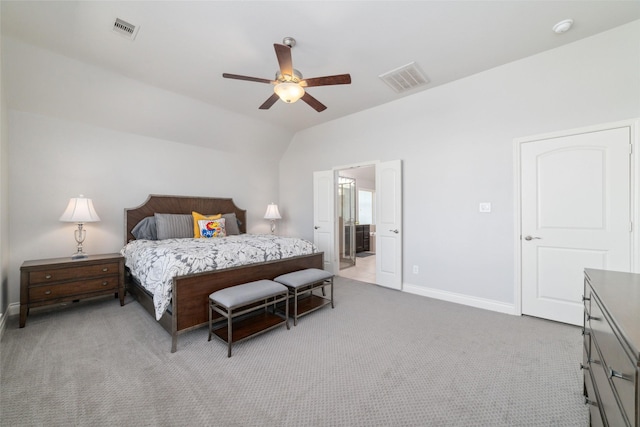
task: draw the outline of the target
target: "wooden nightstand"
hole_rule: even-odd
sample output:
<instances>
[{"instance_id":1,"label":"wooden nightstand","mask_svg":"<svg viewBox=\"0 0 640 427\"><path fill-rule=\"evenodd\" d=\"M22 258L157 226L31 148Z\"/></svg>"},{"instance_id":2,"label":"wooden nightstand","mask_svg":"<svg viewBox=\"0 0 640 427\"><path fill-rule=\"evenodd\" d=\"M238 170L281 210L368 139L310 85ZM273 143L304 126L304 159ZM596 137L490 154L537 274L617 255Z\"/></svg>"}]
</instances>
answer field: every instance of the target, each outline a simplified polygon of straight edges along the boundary
<instances>
[{"instance_id":1,"label":"wooden nightstand","mask_svg":"<svg viewBox=\"0 0 640 427\"><path fill-rule=\"evenodd\" d=\"M91 255L87 258L79 260L73 260L69 257L52 259L25 261L21 267L20 315L19 324L20 328L25 326L27 316L30 308L54 304L86 298L115 293L119 294L120 306L124 305L124 257L119 254L105 254L103 255Z\"/></svg>"}]
</instances>

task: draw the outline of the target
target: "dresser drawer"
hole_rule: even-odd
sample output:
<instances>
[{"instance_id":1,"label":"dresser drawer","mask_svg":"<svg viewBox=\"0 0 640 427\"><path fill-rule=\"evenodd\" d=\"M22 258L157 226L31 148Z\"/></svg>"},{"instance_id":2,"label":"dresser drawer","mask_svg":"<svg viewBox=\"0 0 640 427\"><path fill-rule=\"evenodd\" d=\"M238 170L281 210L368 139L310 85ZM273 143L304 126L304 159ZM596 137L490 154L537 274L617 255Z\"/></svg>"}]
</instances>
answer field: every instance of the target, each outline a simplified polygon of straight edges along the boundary
<instances>
[{"instance_id":1,"label":"dresser drawer","mask_svg":"<svg viewBox=\"0 0 640 427\"><path fill-rule=\"evenodd\" d=\"M614 332L609 322L608 318L604 316L600 301L596 298L593 299L591 309L592 312L590 322L592 333L602 356L603 369L610 380L617 394L621 404L631 425L636 425L635 413L636 403L636 368L627 354L625 349Z\"/></svg>"},{"instance_id":2,"label":"dresser drawer","mask_svg":"<svg viewBox=\"0 0 640 427\"><path fill-rule=\"evenodd\" d=\"M618 426L622 427L628 425L625 420L609 382L607 373L601 359L599 352L597 351L598 345L597 339L594 338L594 343L596 348L593 349L591 356L591 369L592 377L597 389L598 400L598 404L602 411L605 415L608 425L613 426Z\"/></svg>"},{"instance_id":3,"label":"dresser drawer","mask_svg":"<svg viewBox=\"0 0 640 427\"><path fill-rule=\"evenodd\" d=\"M29 297L31 302L50 300L65 297L69 297L96 292L118 291L119 276L109 276L107 277L49 285L34 286L29 288Z\"/></svg>"},{"instance_id":4,"label":"dresser drawer","mask_svg":"<svg viewBox=\"0 0 640 427\"><path fill-rule=\"evenodd\" d=\"M586 402L589 406L590 424L591 427L602 426L604 425L600 411L599 405L598 401L599 399L595 391L591 374L588 368L584 373L584 377L586 396Z\"/></svg>"},{"instance_id":5,"label":"dresser drawer","mask_svg":"<svg viewBox=\"0 0 640 427\"><path fill-rule=\"evenodd\" d=\"M53 268L48 270L32 271L29 274L29 282L31 285L35 284L56 282L81 278L97 277L110 274L119 275L119 264L115 262L113 263L103 264L97 265L81 266L70 268L57 269Z\"/></svg>"},{"instance_id":6,"label":"dresser drawer","mask_svg":"<svg viewBox=\"0 0 640 427\"><path fill-rule=\"evenodd\" d=\"M594 367L599 368L599 366L595 364L592 365L591 354L591 341L589 335L585 333L585 337L583 349L583 364L582 362L584 385L585 403L589 405L590 425L592 427L604 426L603 417L600 411L599 398L595 389L591 371Z\"/></svg>"}]
</instances>

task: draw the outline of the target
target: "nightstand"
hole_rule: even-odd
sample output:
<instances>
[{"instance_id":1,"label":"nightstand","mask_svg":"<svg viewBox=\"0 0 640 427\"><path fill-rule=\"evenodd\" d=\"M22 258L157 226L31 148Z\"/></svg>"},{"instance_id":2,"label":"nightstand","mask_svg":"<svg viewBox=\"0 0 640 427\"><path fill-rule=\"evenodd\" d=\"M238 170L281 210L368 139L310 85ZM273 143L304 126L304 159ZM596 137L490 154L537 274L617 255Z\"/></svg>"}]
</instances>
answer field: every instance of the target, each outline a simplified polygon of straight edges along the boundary
<instances>
[{"instance_id":1,"label":"nightstand","mask_svg":"<svg viewBox=\"0 0 640 427\"><path fill-rule=\"evenodd\" d=\"M120 306L124 305L124 257L119 254L106 254L102 255L91 255L87 258L73 261L70 257L52 259L25 261L21 267L20 314L19 324L20 328L25 326L28 313L30 308L110 294L119 294Z\"/></svg>"}]
</instances>

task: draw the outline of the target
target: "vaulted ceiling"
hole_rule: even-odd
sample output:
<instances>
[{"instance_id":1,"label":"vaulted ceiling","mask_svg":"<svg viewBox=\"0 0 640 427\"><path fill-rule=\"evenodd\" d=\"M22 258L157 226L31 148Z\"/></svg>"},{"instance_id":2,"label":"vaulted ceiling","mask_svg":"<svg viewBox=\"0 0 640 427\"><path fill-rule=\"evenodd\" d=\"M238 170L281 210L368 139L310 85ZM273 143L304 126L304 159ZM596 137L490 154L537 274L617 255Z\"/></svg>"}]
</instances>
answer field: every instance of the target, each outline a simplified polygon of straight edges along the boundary
<instances>
[{"instance_id":1,"label":"vaulted ceiling","mask_svg":"<svg viewBox=\"0 0 640 427\"><path fill-rule=\"evenodd\" d=\"M10 1L2 0L2 34L21 40L169 91L175 92L294 132L320 123L367 109L599 33L640 18L640 1L342 1L101 1ZM273 43L282 43L283 37L294 37L298 44L292 49L293 65L306 77L351 73L352 85L310 87L309 93L326 105L328 110L318 113L303 102L288 104L278 102L268 110L257 109L274 91L270 84L223 79L223 72L273 79L278 68ZM429 80L429 84L397 94L380 79L380 75L412 62L416 63ZM130 40L112 30L116 17L139 27L135 39ZM561 35L551 30L554 24L567 18L574 19L573 29Z\"/></svg>"}]
</instances>

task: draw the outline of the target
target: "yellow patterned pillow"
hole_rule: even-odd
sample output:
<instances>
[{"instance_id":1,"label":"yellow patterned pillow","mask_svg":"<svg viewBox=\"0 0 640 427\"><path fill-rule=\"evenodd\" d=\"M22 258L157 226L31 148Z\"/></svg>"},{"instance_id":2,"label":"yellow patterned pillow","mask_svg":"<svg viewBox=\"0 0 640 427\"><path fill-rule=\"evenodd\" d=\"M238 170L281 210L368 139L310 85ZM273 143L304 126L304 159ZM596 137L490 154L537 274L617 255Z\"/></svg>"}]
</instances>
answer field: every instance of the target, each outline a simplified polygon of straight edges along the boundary
<instances>
[{"instance_id":1,"label":"yellow patterned pillow","mask_svg":"<svg viewBox=\"0 0 640 427\"><path fill-rule=\"evenodd\" d=\"M200 229L198 221L203 220L216 220L221 218L223 214L211 215L204 215L194 211L192 211L193 220L194 228L194 238L199 238L203 237L200 232Z\"/></svg>"}]
</instances>

